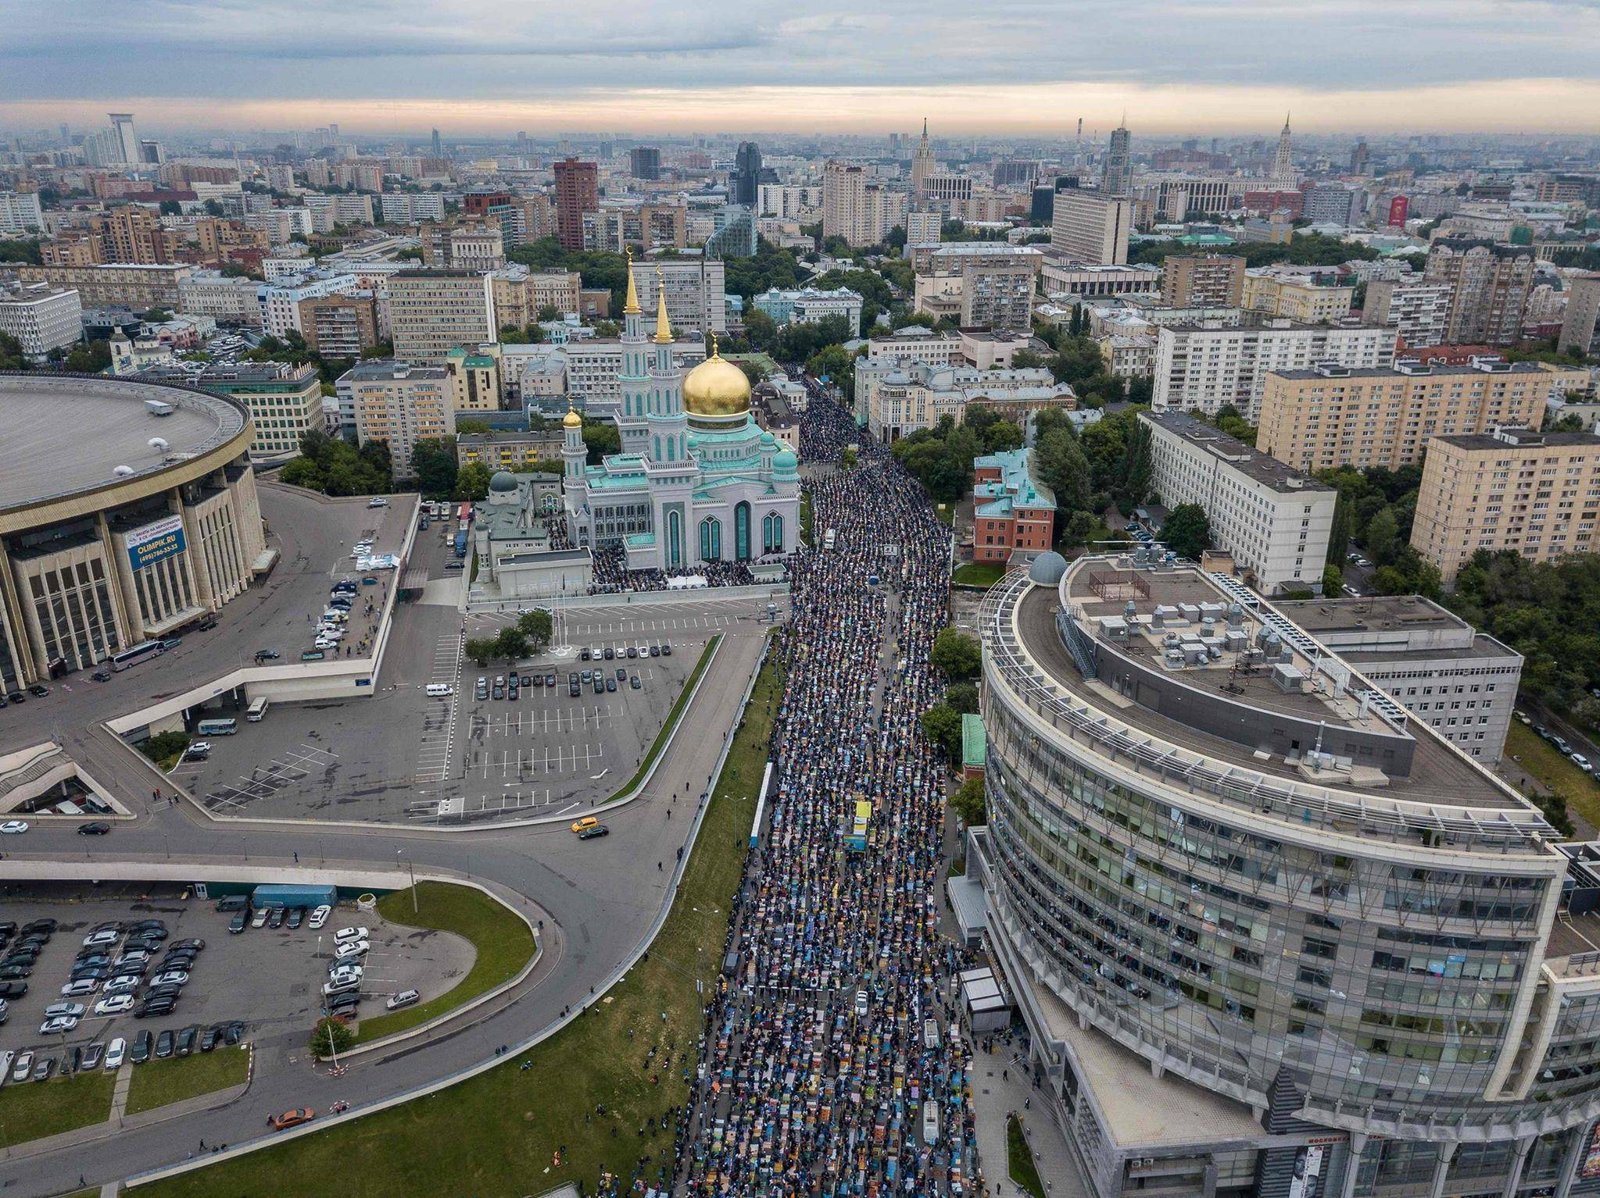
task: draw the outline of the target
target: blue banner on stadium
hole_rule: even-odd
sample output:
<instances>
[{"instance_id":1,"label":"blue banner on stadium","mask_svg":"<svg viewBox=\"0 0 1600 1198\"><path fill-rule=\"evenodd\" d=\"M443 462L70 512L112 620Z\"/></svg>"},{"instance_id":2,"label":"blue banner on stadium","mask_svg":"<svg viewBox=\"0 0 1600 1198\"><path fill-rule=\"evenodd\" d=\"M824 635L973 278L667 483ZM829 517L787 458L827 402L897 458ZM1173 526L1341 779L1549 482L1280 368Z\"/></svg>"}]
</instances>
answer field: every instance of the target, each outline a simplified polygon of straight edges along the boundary
<instances>
[{"instance_id":1,"label":"blue banner on stadium","mask_svg":"<svg viewBox=\"0 0 1600 1198\"><path fill-rule=\"evenodd\" d=\"M173 515L130 532L126 537L127 548L131 567L135 572L183 552L187 548L181 516Z\"/></svg>"}]
</instances>

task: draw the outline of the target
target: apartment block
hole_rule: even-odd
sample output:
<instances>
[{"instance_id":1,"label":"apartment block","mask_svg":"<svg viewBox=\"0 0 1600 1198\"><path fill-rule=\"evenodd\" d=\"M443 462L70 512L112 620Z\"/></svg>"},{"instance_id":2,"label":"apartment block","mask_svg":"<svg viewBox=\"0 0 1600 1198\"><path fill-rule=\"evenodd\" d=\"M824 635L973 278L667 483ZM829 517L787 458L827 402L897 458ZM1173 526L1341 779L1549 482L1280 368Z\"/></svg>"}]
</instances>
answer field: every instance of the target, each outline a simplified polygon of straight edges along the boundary
<instances>
[{"instance_id":1,"label":"apartment block","mask_svg":"<svg viewBox=\"0 0 1600 1198\"><path fill-rule=\"evenodd\" d=\"M1309 325L1281 318L1257 319L1251 323L1229 326L1217 321L1160 327L1157 331L1152 407L1157 411L1180 410L1213 414L1225 405L1231 405L1253 423L1258 420L1266 376L1273 371L1308 370L1320 363L1331 362L1352 368L1387 367L1394 361L1394 329L1387 327Z\"/></svg>"},{"instance_id":2,"label":"apartment block","mask_svg":"<svg viewBox=\"0 0 1600 1198\"><path fill-rule=\"evenodd\" d=\"M371 225L375 223L373 196L369 194L331 194L309 193L303 197L302 203L310 211L313 231L317 233L330 233L338 226L349 225Z\"/></svg>"},{"instance_id":3,"label":"apartment block","mask_svg":"<svg viewBox=\"0 0 1600 1198\"><path fill-rule=\"evenodd\" d=\"M1587 382L1587 371L1529 362L1510 364L1498 358L1475 358L1470 365L1430 365L1403 360L1391 368L1354 369L1326 364L1307 370L1272 372L1266 376L1256 446L1297 470L1314 471L1342 466L1396 468L1421 461L1432 437L1485 432L1499 426L1538 428L1549 399Z\"/></svg>"},{"instance_id":4,"label":"apartment block","mask_svg":"<svg viewBox=\"0 0 1600 1198\"><path fill-rule=\"evenodd\" d=\"M36 193L8 191L0 191L0 235L11 236L26 236L39 231L43 228L43 217L39 198Z\"/></svg>"},{"instance_id":5,"label":"apartment block","mask_svg":"<svg viewBox=\"0 0 1600 1198\"><path fill-rule=\"evenodd\" d=\"M1265 595L1294 589L1321 591L1337 492L1331 487L1297 471L1188 414L1180 412L1144 412L1138 417L1151 431L1152 488L1167 508L1193 503L1206 510L1214 545L1232 554L1236 564Z\"/></svg>"},{"instance_id":6,"label":"apartment block","mask_svg":"<svg viewBox=\"0 0 1600 1198\"><path fill-rule=\"evenodd\" d=\"M57 288L41 282L10 287L0 286L0 333L8 334L19 343L24 354L33 358L42 358L52 350L76 344L83 336L81 299L77 290Z\"/></svg>"},{"instance_id":7,"label":"apartment block","mask_svg":"<svg viewBox=\"0 0 1600 1198\"><path fill-rule=\"evenodd\" d=\"M387 441L396 478L412 477L412 455L417 441L454 434L453 391L449 371L442 366L420 366L397 360L375 360L358 364L337 380L336 387L342 419L348 414L359 445L375 440Z\"/></svg>"},{"instance_id":8,"label":"apartment block","mask_svg":"<svg viewBox=\"0 0 1600 1198\"><path fill-rule=\"evenodd\" d=\"M714 332L720 334L727 332L725 263L718 259L688 258L676 260L667 259L634 272L641 306L646 313L655 312L658 288L665 288L668 316L674 335L681 339L689 332Z\"/></svg>"},{"instance_id":9,"label":"apartment block","mask_svg":"<svg viewBox=\"0 0 1600 1198\"><path fill-rule=\"evenodd\" d=\"M1450 304L1453 288L1447 283L1427 281L1420 277L1398 279L1375 278L1368 282L1361 321L1366 324L1394 326L1399 342L1407 349L1422 349L1445 343L1448 337Z\"/></svg>"},{"instance_id":10,"label":"apartment block","mask_svg":"<svg viewBox=\"0 0 1600 1198\"><path fill-rule=\"evenodd\" d=\"M451 348L470 347L496 340L497 329L489 275L466 271L415 271L400 271L389 280L391 334L397 357L407 361L441 362Z\"/></svg>"},{"instance_id":11,"label":"apartment block","mask_svg":"<svg viewBox=\"0 0 1600 1198\"><path fill-rule=\"evenodd\" d=\"M1595 524L1600 512L1600 436L1586 433L1543 433L1525 429L1500 429L1493 433L1437 437L1429 444L1410 542L1420 555L1437 565L1446 586L1452 586L1460 570L1478 550L1511 550L1532 561L1552 561L1568 554L1592 552L1596 547Z\"/></svg>"},{"instance_id":12,"label":"apartment block","mask_svg":"<svg viewBox=\"0 0 1600 1198\"><path fill-rule=\"evenodd\" d=\"M1589 273L1572 279L1557 348L1565 352L1576 352L1591 356L1600 356L1600 273Z\"/></svg>"},{"instance_id":13,"label":"apartment block","mask_svg":"<svg viewBox=\"0 0 1600 1198\"><path fill-rule=\"evenodd\" d=\"M140 265L118 264L83 266L24 265L18 268L18 276L24 283L45 282L61 288L78 290L82 304L87 308L122 307L141 313L157 307L176 311L181 304L180 284L195 273L195 267L185 264Z\"/></svg>"},{"instance_id":14,"label":"apartment block","mask_svg":"<svg viewBox=\"0 0 1600 1198\"><path fill-rule=\"evenodd\" d=\"M379 199L382 221L391 224L418 224L425 221L444 221L446 214L444 195L440 193L420 193L394 192L383 194Z\"/></svg>"},{"instance_id":15,"label":"apartment block","mask_svg":"<svg viewBox=\"0 0 1600 1198\"><path fill-rule=\"evenodd\" d=\"M495 411L499 409L501 395L499 364L495 356L471 352L463 348L449 350L444 363L450 377L453 409L457 411Z\"/></svg>"},{"instance_id":16,"label":"apartment block","mask_svg":"<svg viewBox=\"0 0 1600 1198\"><path fill-rule=\"evenodd\" d=\"M1203 255L1170 255L1163 260L1161 268L1161 292L1163 305L1169 307L1237 308L1242 306L1246 259L1229 255L1207 254Z\"/></svg>"},{"instance_id":17,"label":"apartment block","mask_svg":"<svg viewBox=\"0 0 1600 1198\"><path fill-rule=\"evenodd\" d=\"M1521 338L1523 314L1532 285L1536 259L1533 247L1496 243L1488 240L1448 237L1435 239L1430 248L1424 274L1428 282L1445 284L1452 288L1445 341L1454 344L1502 346L1513 344Z\"/></svg>"},{"instance_id":18,"label":"apartment block","mask_svg":"<svg viewBox=\"0 0 1600 1198\"><path fill-rule=\"evenodd\" d=\"M473 462L481 462L492 470L525 471L540 463L559 462L563 442L560 430L534 431L512 431L492 430L488 433L457 433L457 449L458 463L463 466Z\"/></svg>"},{"instance_id":19,"label":"apartment block","mask_svg":"<svg viewBox=\"0 0 1600 1198\"><path fill-rule=\"evenodd\" d=\"M304 334L301 305L304 301L334 295L351 294L361 289L355 275L341 273L317 276L301 276L282 279L278 282L257 284L257 294L263 329L266 334L282 339L292 330Z\"/></svg>"},{"instance_id":20,"label":"apartment block","mask_svg":"<svg viewBox=\"0 0 1600 1198\"><path fill-rule=\"evenodd\" d=\"M976 403L1022 411L1040 407L1076 408L1076 395L1068 384L1056 382L1047 368L987 369L962 366L935 366L922 361L898 362L887 359L857 358L855 365L855 400L873 437L887 444L921 428L935 427L946 414L961 424L968 404Z\"/></svg>"},{"instance_id":21,"label":"apartment block","mask_svg":"<svg viewBox=\"0 0 1600 1198\"><path fill-rule=\"evenodd\" d=\"M504 243L498 222L452 225L426 223L418 230L425 267L474 271L498 270L506 264Z\"/></svg>"},{"instance_id":22,"label":"apartment block","mask_svg":"<svg viewBox=\"0 0 1600 1198\"><path fill-rule=\"evenodd\" d=\"M369 292L308 298L299 302L299 327L308 347L327 358L359 358L364 351L376 345L380 339L377 301Z\"/></svg>"},{"instance_id":23,"label":"apartment block","mask_svg":"<svg viewBox=\"0 0 1600 1198\"><path fill-rule=\"evenodd\" d=\"M901 223L908 206L908 195L871 178L864 166L831 159L824 165L822 195L824 237L841 237L852 246L874 245L884 240L892 228Z\"/></svg>"},{"instance_id":24,"label":"apartment block","mask_svg":"<svg viewBox=\"0 0 1600 1198\"><path fill-rule=\"evenodd\" d=\"M584 215L599 211L598 163L568 158L554 164L557 237L563 249L578 251L584 250Z\"/></svg>"},{"instance_id":25,"label":"apartment block","mask_svg":"<svg viewBox=\"0 0 1600 1198\"><path fill-rule=\"evenodd\" d=\"M1353 286L1323 286L1302 278L1283 277L1268 270L1256 271L1246 271L1243 283L1243 308L1272 317L1282 317L1305 323L1324 323L1343 320L1349 317L1354 291Z\"/></svg>"},{"instance_id":26,"label":"apartment block","mask_svg":"<svg viewBox=\"0 0 1600 1198\"><path fill-rule=\"evenodd\" d=\"M864 300L860 294L847 288L823 289L811 288L781 289L775 287L751 297L752 308L765 313L779 326L794 323L818 323L830 316L840 316L846 320L852 337L859 333Z\"/></svg>"},{"instance_id":27,"label":"apartment block","mask_svg":"<svg viewBox=\"0 0 1600 1198\"><path fill-rule=\"evenodd\" d=\"M138 379L195 386L235 399L250 409L254 435L249 447L249 455L256 460L281 458L299 453L300 439L305 432L324 429L323 400L319 373L314 366L267 362L261 363L207 364L199 374L187 372L170 363L139 370Z\"/></svg>"},{"instance_id":28,"label":"apartment block","mask_svg":"<svg viewBox=\"0 0 1600 1198\"><path fill-rule=\"evenodd\" d=\"M1119 265L1126 264L1129 234L1132 226L1131 201L1125 197L1108 195L1094 191L1067 188L1058 192L1055 197L1050 247L1071 260L1081 263Z\"/></svg>"}]
</instances>

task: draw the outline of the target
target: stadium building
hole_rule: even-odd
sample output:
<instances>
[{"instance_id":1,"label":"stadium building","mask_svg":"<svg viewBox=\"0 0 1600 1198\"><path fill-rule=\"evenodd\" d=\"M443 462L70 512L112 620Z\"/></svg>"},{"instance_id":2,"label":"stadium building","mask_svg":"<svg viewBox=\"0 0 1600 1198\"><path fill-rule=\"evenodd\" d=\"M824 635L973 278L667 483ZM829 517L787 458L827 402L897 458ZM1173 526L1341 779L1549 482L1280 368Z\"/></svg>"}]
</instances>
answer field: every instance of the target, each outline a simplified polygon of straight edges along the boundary
<instances>
[{"instance_id":1,"label":"stadium building","mask_svg":"<svg viewBox=\"0 0 1600 1198\"><path fill-rule=\"evenodd\" d=\"M236 401L190 388L104 377L0 375L0 417L7 432L0 440L0 677L6 688L90 667L189 625L239 595L270 562L248 451L254 433L248 411Z\"/></svg>"},{"instance_id":2,"label":"stadium building","mask_svg":"<svg viewBox=\"0 0 1600 1198\"><path fill-rule=\"evenodd\" d=\"M1047 1110L1061 1125L1097 1198L1165 1194L1314 1198L1574 1195L1600 1191L1600 919L1595 918L1597 846L1561 845L1539 811L1288 618L1229 577L1144 560L1142 551L1067 563L1050 553L993 587L981 611L989 825L969 832L967 876L982 885L984 933L999 982L1027 1024L1035 1118Z\"/></svg>"}]
</instances>

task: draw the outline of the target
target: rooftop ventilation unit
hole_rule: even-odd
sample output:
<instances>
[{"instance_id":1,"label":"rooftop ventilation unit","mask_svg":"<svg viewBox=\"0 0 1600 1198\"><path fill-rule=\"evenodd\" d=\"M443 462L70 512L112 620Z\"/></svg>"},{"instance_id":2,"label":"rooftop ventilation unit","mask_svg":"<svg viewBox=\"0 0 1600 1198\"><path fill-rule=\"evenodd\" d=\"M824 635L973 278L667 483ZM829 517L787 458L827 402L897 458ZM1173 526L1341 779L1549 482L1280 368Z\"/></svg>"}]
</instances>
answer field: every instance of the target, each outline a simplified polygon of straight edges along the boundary
<instances>
[{"instance_id":1,"label":"rooftop ventilation unit","mask_svg":"<svg viewBox=\"0 0 1600 1198\"><path fill-rule=\"evenodd\" d=\"M158 400L145 400L145 406L148 414L158 417L164 417L172 415L177 409L174 405Z\"/></svg>"},{"instance_id":2,"label":"rooftop ventilation unit","mask_svg":"<svg viewBox=\"0 0 1600 1198\"><path fill-rule=\"evenodd\" d=\"M153 449L159 453L165 454L170 447L169 443L166 439L159 437L153 437L148 440L147 444Z\"/></svg>"},{"instance_id":3,"label":"rooftop ventilation unit","mask_svg":"<svg viewBox=\"0 0 1600 1198\"><path fill-rule=\"evenodd\" d=\"M119 465L112 470L114 475L120 478L132 477L136 472L132 467L125 465Z\"/></svg>"}]
</instances>

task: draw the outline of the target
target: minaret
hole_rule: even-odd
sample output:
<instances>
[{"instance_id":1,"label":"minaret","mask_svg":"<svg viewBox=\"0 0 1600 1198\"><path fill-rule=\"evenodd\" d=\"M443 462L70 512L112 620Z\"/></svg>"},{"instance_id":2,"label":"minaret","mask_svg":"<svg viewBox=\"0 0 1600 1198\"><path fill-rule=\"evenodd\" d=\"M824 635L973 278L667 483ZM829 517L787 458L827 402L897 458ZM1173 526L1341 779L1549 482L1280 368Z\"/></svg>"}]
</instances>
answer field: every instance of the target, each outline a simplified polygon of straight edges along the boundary
<instances>
[{"instance_id":1,"label":"minaret","mask_svg":"<svg viewBox=\"0 0 1600 1198\"><path fill-rule=\"evenodd\" d=\"M921 199L925 192L927 178L935 171L936 164L929 142L927 117L925 118L921 139L913 157L910 180L913 199Z\"/></svg>"},{"instance_id":2,"label":"minaret","mask_svg":"<svg viewBox=\"0 0 1600 1198\"><path fill-rule=\"evenodd\" d=\"M627 287L622 334L622 359L618 380L622 406L617 418L620 452L627 454L645 453L647 442L646 421L650 396L649 373L649 354L635 277L633 273L630 247L627 252Z\"/></svg>"},{"instance_id":3,"label":"minaret","mask_svg":"<svg viewBox=\"0 0 1600 1198\"><path fill-rule=\"evenodd\" d=\"M1271 178L1274 184L1280 187L1291 189L1297 185L1297 177L1293 163L1289 114L1286 118L1278 143L1271 174Z\"/></svg>"},{"instance_id":4,"label":"minaret","mask_svg":"<svg viewBox=\"0 0 1600 1198\"><path fill-rule=\"evenodd\" d=\"M652 392L660 398L652 405L648 421L649 455L656 463L681 463L688 457L687 426L682 396L683 373L675 364L673 354L674 339L667 311L664 278L658 267L657 282L657 316L655 333L651 340L656 348L649 383Z\"/></svg>"}]
</instances>

